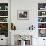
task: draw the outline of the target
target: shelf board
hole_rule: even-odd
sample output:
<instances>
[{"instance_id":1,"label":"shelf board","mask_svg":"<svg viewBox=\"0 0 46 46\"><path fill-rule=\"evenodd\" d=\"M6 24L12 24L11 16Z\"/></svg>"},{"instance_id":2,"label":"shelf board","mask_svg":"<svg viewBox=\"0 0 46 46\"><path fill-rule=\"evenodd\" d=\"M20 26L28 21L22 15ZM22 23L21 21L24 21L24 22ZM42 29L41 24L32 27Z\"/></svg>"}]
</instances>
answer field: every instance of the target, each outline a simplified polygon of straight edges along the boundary
<instances>
[{"instance_id":1,"label":"shelf board","mask_svg":"<svg viewBox=\"0 0 46 46\"><path fill-rule=\"evenodd\" d=\"M40 23L46 23L46 22L37 22Z\"/></svg>"},{"instance_id":2,"label":"shelf board","mask_svg":"<svg viewBox=\"0 0 46 46\"><path fill-rule=\"evenodd\" d=\"M42 16L37 16L40 17L46 17L46 15Z\"/></svg>"},{"instance_id":3,"label":"shelf board","mask_svg":"<svg viewBox=\"0 0 46 46\"><path fill-rule=\"evenodd\" d=\"M9 23L7 22L0 22L1 23Z\"/></svg>"},{"instance_id":4,"label":"shelf board","mask_svg":"<svg viewBox=\"0 0 46 46\"><path fill-rule=\"evenodd\" d=\"M9 17L7 16L0 16L1 17Z\"/></svg>"},{"instance_id":5,"label":"shelf board","mask_svg":"<svg viewBox=\"0 0 46 46\"><path fill-rule=\"evenodd\" d=\"M46 29L46 28L37 28L40 29Z\"/></svg>"},{"instance_id":6,"label":"shelf board","mask_svg":"<svg viewBox=\"0 0 46 46\"><path fill-rule=\"evenodd\" d=\"M1 11L9 11L7 10L0 10Z\"/></svg>"},{"instance_id":7,"label":"shelf board","mask_svg":"<svg viewBox=\"0 0 46 46\"><path fill-rule=\"evenodd\" d=\"M46 11L46 10L37 10L40 11Z\"/></svg>"}]
</instances>

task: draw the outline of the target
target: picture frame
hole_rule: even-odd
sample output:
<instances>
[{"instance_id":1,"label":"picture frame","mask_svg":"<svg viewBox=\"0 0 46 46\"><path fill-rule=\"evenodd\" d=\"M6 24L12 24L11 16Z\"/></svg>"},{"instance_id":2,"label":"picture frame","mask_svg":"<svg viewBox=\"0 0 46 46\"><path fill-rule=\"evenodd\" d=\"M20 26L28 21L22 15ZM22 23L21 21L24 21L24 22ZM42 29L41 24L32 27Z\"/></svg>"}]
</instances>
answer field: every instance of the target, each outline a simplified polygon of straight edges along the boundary
<instances>
[{"instance_id":1,"label":"picture frame","mask_svg":"<svg viewBox=\"0 0 46 46\"><path fill-rule=\"evenodd\" d=\"M29 10L17 10L17 19L20 20L29 20Z\"/></svg>"}]
</instances>

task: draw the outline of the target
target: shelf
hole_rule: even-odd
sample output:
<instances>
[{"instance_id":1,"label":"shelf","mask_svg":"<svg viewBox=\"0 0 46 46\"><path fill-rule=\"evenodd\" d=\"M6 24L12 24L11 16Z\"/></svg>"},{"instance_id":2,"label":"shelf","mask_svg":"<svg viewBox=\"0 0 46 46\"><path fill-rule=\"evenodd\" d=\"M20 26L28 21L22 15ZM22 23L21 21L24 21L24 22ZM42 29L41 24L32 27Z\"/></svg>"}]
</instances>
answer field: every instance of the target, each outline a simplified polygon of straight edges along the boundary
<instances>
[{"instance_id":1,"label":"shelf","mask_svg":"<svg viewBox=\"0 0 46 46\"><path fill-rule=\"evenodd\" d=\"M5 37L8 37L8 22L9 24L8 19L8 3L0 3L0 28L1 32L0 30L0 35L5 35Z\"/></svg>"},{"instance_id":2,"label":"shelf","mask_svg":"<svg viewBox=\"0 0 46 46\"><path fill-rule=\"evenodd\" d=\"M46 10L37 10L40 11L46 11Z\"/></svg>"},{"instance_id":3,"label":"shelf","mask_svg":"<svg viewBox=\"0 0 46 46\"><path fill-rule=\"evenodd\" d=\"M46 29L46 28L37 28L40 29Z\"/></svg>"},{"instance_id":4,"label":"shelf","mask_svg":"<svg viewBox=\"0 0 46 46\"><path fill-rule=\"evenodd\" d=\"M0 22L1 23L9 23L7 22Z\"/></svg>"},{"instance_id":5,"label":"shelf","mask_svg":"<svg viewBox=\"0 0 46 46\"><path fill-rule=\"evenodd\" d=\"M40 17L46 17L46 15L42 16L37 16Z\"/></svg>"},{"instance_id":6,"label":"shelf","mask_svg":"<svg viewBox=\"0 0 46 46\"><path fill-rule=\"evenodd\" d=\"M40 23L46 23L46 22L37 22Z\"/></svg>"},{"instance_id":7,"label":"shelf","mask_svg":"<svg viewBox=\"0 0 46 46\"><path fill-rule=\"evenodd\" d=\"M7 16L0 16L1 17L9 17Z\"/></svg>"},{"instance_id":8,"label":"shelf","mask_svg":"<svg viewBox=\"0 0 46 46\"><path fill-rule=\"evenodd\" d=\"M9 11L7 10L0 10L1 11Z\"/></svg>"},{"instance_id":9,"label":"shelf","mask_svg":"<svg viewBox=\"0 0 46 46\"><path fill-rule=\"evenodd\" d=\"M46 3L38 3L38 36L41 37L46 37Z\"/></svg>"}]
</instances>

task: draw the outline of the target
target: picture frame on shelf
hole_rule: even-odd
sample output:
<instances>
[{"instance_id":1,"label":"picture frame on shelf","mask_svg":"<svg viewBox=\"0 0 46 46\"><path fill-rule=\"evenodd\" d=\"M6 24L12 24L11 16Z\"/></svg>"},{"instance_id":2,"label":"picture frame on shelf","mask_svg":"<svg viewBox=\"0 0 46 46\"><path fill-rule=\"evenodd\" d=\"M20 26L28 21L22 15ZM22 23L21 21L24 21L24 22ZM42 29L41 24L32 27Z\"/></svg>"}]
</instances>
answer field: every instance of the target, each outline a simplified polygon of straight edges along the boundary
<instances>
[{"instance_id":1,"label":"picture frame on shelf","mask_svg":"<svg viewBox=\"0 0 46 46\"><path fill-rule=\"evenodd\" d=\"M17 19L20 20L29 20L29 10L17 10Z\"/></svg>"}]
</instances>

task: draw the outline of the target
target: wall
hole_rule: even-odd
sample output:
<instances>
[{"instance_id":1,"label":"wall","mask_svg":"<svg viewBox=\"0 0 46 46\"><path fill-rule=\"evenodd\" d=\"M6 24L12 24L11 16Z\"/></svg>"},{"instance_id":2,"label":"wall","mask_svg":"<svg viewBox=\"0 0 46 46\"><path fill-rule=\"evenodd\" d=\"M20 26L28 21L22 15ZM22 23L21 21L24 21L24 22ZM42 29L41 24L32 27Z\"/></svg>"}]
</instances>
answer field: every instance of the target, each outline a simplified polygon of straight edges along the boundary
<instances>
[{"instance_id":1,"label":"wall","mask_svg":"<svg viewBox=\"0 0 46 46\"><path fill-rule=\"evenodd\" d=\"M29 26L33 25L31 24L35 25L36 28L37 26L36 27L37 23L36 25L37 21L37 1L35 4L35 1L29 0L25 1L27 0L13 0L15 1L12 0L11 5L11 15L12 15L11 19L12 21L10 22L14 22L15 26L16 24L16 29L19 30L25 30L29 29ZM29 10L29 20L17 20L17 10ZM33 3L32 4L32 2L33 2Z\"/></svg>"},{"instance_id":2,"label":"wall","mask_svg":"<svg viewBox=\"0 0 46 46\"><path fill-rule=\"evenodd\" d=\"M19 30L28 30L28 27L33 24L35 26L35 32L37 33L34 36L38 36L38 30L37 30L37 27L38 27L38 18L37 17L38 17L38 3L45 3L46 2L46 0L11 0L11 22L14 23L14 25L16 25L16 29L18 29L16 31L18 30L19 33ZM29 20L17 20L17 10L29 10ZM43 39L42 38L34 37L32 40L33 41L33 46L40 46L39 44L41 44L42 43L43 44ZM40 43L38 44L38 43ZM33 34L34 34L34 33ZM42 40L41 39L42 39ZM40 40L41 40L41 41ZM43 46L44 46L44 45Z\"/></svg>"},{"instance_id":3,"label":"wall","mask_svg":"<svg viewBox=\"0 0 46 46\"><path fill-rule=\"evenodd\" d=\"M37 26L38 20L37 16L38 14L38 3L43 2L45 2L46 0L11 0L11 22L15 24L17 30L25 30L29 29L29 26L34 25L35 27L36 30L38 26L38 24ZM29 20L17 20L17 10L29 10Z\"/></svg>"},{"instance_id":4,"label":"wall","mask_svg":"<svg viewBox=\"0 0 46 46\"><path fill-rule=\"evenodd\" d=\"M11 17L12 15L11 19L12 21L10 22L12 22L16 25L16 29L19 30L25 30L29 29L29 26L34 25L37 30L37 26L39 26L37 24L38 20L37 22L37 17L38 13L37 12L38 6L38 2L46 2L43 0L44 1L40 0L41 1L35 0L11 0ZM29 20L17 20L17 10L29 10Z\"/></svg>"}]
</instances>

